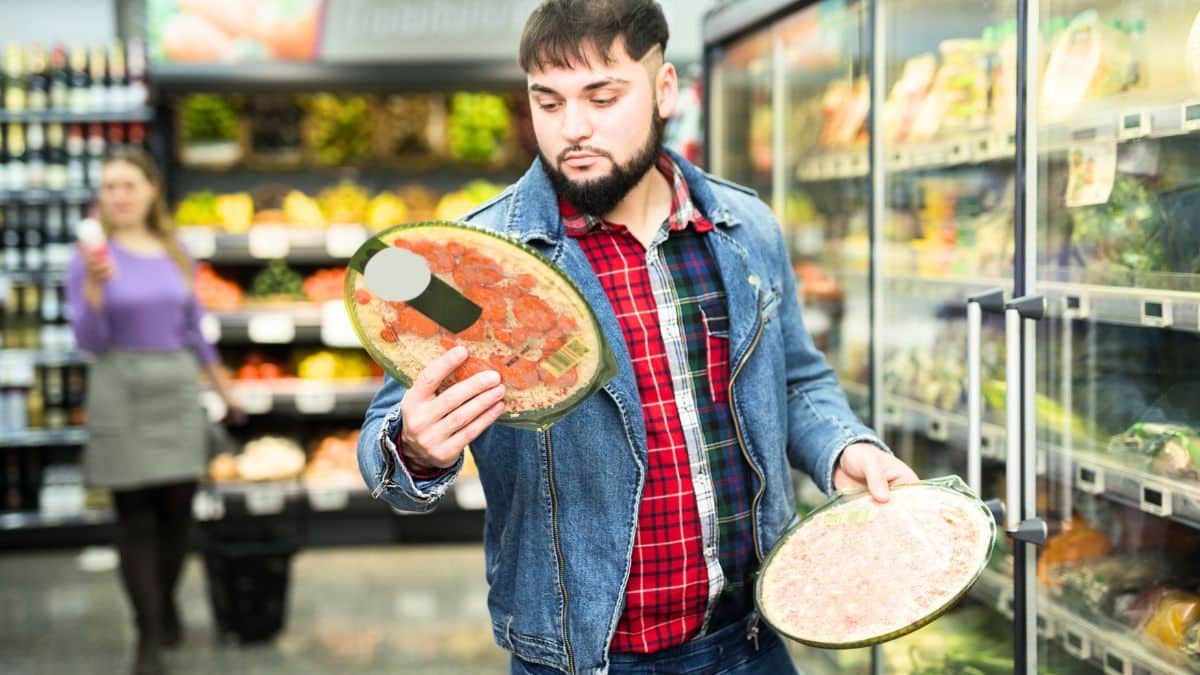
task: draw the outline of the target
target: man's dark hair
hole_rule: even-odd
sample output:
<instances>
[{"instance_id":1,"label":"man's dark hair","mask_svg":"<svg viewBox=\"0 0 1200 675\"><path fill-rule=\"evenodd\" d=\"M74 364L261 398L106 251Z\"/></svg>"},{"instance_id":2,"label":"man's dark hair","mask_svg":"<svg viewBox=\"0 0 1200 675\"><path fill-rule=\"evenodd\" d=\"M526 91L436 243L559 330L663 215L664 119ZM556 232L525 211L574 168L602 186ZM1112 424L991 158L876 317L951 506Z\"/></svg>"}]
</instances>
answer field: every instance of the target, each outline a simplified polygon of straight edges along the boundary
<instances>
[{"instance_id":1,"label":"man's dark hair","mask_svg":"<svg viewBox=\"0 0 1200 675\"><path fill-rule=\"evenodd\" d=\"M612 64L611 50L617 38L623 38L625 50L632 60L639 61L656 45L665 51L669 35L668 26L660 5L654 0L545 0L530 16L523 30L519 50L519 64L524 71L544 70L548 67L571 68L580 65L590 65L587 53L590 48L607 64Z\"/></svg>"}]
</instances>

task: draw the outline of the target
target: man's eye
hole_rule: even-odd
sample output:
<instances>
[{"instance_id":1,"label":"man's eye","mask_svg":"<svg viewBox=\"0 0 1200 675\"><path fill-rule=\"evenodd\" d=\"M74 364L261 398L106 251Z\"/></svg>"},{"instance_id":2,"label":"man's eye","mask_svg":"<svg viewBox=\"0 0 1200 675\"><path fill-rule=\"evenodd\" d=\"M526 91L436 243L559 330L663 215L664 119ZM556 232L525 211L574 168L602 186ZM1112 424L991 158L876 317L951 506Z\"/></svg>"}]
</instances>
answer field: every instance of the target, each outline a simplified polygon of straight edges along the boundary
<instances>
[{"instance_id":1,"label":"man's eye","mask_svg":"<svg viewBox=\"0 0 1200 675\"><path fill-rule=\"evenodd\" d=\"M538 104L541 110L548 112L552 112L558 109L559 104L554 102L548 103L542 103Z\"/></svg>"},{"instance_id":2,"label":"man's eye","mask_svg":"<svg viewBox=\"0 0 1200 675\"><path fill-rule=\"evenodd\" d=\"M592 101L597 105L603 107L610 105L615 101L615 98L597 98Z\"/></svg>"}]
</instances>

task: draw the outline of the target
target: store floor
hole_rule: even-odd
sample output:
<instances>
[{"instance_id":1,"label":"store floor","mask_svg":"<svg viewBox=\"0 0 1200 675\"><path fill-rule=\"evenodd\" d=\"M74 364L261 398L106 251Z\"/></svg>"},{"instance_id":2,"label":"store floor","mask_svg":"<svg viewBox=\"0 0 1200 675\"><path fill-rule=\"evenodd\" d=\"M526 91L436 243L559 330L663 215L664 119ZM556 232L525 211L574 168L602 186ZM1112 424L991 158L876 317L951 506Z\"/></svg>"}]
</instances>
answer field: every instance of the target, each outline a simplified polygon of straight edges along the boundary
<instances>
[{"instance_id":1,"label":"store floor","mask_svg":"<svg viewBox=\"0 0 1200 675\"><path fill-rule=\"evenodd\" d=\"M304 551L294 556L287 628L271 643L252 646L216 644L201 561L196 555L188 563L179 598L187 630L185 645L167 655L171 674L237 675L382 674L428 675L507 672L508 658L492 641L486 609L482 551L478 545L335 549ZM134 634L110 552L75 552L0 554L0 673L7 675L124 675ZM109 568L98 571L84 571L88 567Z\"/></svg>"}]
</instances>

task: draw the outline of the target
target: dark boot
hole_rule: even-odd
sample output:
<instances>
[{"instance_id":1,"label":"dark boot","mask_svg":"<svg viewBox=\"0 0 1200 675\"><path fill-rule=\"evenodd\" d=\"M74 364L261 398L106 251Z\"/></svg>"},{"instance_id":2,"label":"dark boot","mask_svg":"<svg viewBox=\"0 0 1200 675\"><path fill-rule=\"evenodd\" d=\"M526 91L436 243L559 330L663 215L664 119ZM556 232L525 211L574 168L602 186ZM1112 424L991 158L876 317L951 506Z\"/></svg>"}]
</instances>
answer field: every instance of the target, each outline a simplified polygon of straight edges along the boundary
<instances>
[{"instance_id":1,"label":"dark boot","mask_svg":"<svg viewBox=\"0 0 1200 675\"><path fill-rule=\"evenodd\" d=\"M183 640L183 627L175 600L175 593L191 544L192 500L195 490L195 483L168 486L161 490L162 499L158 507L159 518L158 527L158 553L162 616L162 645L171 649L180 645Z\"/></svg>"},{"instance_id":2,"label":"dark boot","mask_svg":"<svg viewBox=\"0 0 1200 675\"><path fill-rule=\"evenodd\" d=\"M162 673L161 648L163 637L163 607L160 581L156 515L145 501L141 491L114 492L117 515L115 543L119 554L121 578L134 615L138 638L134 672L142 675Z\"/></svg>"},{"instance_id":3,"label":"dark boot","mask_svg":"<svg viewBox=\"0 0 1200 675\"><path fill-rule=\"evenodd\" d=\"M131 673L135 675L165 675L166 672L162 657L161 646L155 643L139 641L134 664Z\"/></svg>"}]
</instances>

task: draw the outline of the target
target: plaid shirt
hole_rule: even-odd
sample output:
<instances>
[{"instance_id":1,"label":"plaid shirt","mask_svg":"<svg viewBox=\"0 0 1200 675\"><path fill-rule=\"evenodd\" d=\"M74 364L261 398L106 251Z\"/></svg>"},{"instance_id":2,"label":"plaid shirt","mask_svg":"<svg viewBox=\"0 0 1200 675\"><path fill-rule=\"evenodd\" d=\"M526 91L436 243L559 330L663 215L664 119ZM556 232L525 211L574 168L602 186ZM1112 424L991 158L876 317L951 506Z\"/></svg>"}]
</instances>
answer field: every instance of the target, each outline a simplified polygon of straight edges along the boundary
<instances>
[{"instance_id":1,"label":"plaid shirt","mask_svg":"<svg viewBox=\"0 0 1200 675\"><path fill-rule=\"evenodd\" d=\"M665 151L656 166L673 186L672 210L648 249L624 227L578 212L561 198L560 209L568 236L575 238L587 256L612 305L623 332L635 374L646 428L648 461L625 604L611 647L614 652L652 653L678 645L744 616L752 607L752 576L757 568L752 537L751 518L755 480L741 453L728 403L729 373L728 315L725 292L705 237L714 227L694 206L686 182Z\"/></svg>"}]
</instances>

